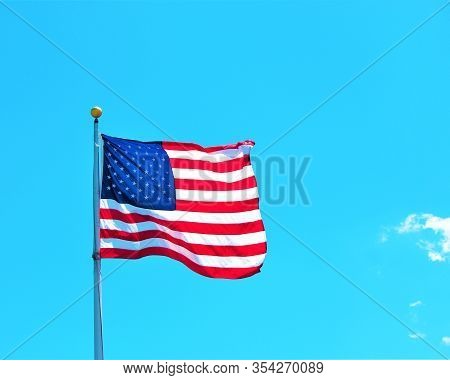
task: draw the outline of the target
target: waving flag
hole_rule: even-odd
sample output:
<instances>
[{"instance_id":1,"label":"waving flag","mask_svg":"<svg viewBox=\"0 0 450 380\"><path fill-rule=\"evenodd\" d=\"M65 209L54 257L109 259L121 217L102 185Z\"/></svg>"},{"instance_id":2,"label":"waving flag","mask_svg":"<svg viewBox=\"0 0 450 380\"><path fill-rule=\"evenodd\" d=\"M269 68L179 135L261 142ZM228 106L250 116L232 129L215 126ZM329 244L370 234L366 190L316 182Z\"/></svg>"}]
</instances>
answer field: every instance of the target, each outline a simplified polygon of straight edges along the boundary
<instances>
[{"instance_id":1,"label":"waving flag","mask_svg":"<svg viewBox=\"0 0 450 380\"><path fill-rule=\"evenodd\" d=\"M250 159L250 151L255 143L247 141L232 145L209 147L205 148L191 143L159 142L142 142L103 136L104 147L103 174L100 207L100 258L118 258L135 259L150 255L161 255L180 261L195 272L209 277L234 279L247 277L259 272L266 254L266 237L260 212L257 186Z\"/></svg>"}]
</instances>

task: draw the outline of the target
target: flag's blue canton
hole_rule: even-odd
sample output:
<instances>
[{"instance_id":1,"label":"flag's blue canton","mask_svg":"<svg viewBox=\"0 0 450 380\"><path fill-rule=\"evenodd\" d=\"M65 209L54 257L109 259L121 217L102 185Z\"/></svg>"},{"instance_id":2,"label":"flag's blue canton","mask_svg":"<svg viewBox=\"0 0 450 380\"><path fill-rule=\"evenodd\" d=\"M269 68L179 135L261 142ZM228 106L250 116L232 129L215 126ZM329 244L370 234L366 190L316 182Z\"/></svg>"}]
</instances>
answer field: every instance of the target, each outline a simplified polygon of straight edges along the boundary
<instances>
[{"instance_id":1,"label":"flag's blue canton","mask_svg":"<svg viewBox=\"0 0 450 380\"><path fill-rule=\"evenodd\" d=\"M125 203L144 208L150 209L175 210L175 185L169 157L159 142L141 142L116 138L103 135L104 157L101 199L113 199L120 203Z\"/></svg>"}]
</instances>

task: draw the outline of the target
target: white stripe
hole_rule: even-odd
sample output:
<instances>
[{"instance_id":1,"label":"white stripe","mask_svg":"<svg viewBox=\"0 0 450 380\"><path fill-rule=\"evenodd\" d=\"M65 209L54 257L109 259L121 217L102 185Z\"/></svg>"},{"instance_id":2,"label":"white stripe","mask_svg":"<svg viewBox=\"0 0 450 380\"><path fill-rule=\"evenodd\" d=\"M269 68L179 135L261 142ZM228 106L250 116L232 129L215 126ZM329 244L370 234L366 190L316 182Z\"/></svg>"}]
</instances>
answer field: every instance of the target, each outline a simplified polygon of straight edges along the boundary
<instances>
[{"instance_id":1,"label":"white stripe","mask_svg":"<svg viewBox=\"0 0 450 380\"><path fill-rule=\"evenodd\" d=\"M171 158L176 158L194 160L198 160L212 162L221 162L228 161L233 159L242 157L250 152L252 146L248 145L243 145L236 149L230 149L224 150L208 153L196 150L181 151L175 150L165 149L170 159Z\"/></svg>"},{"instance_id":2,"label":"white stripe","mask_svg":"<svg viewBox=\"0 0 450 380\"><path fill-rule=\"evenodd\" d=\"M247 189L227 191L218 191L196 190L192 190L176 189L176 199L181 200L191 201L210 202L224 202L241 201L258 198L258 192L256 187Z\"/></svg>"},{"instance_id":3,"label":"white stripe","mask_svg":"<svg viewBox=\"0 0 450 380\"><path fill-rule=\"evenodd\" d=\"M245 268L256 267L262 264L265 258L265 254L241 257L231 256L222 257L218 256L198 255L195 254L183 247L177 245L164 239L154 238L137 242L132 242L119 239L101 239L101 248L111 248L126 249L134 251L143 249L149 247L162 247L171 249L179 253L198 265L211 267L228 268Z\"/></svg>"},{"instance_id":4,"label":"white stripe","mask_svg":"<svg viewBox=\"0 0 450 380\"><path fill-rule=\"evenodd\" d=\"M251 222L261 220L260 209L242 212L222 213L214 213L172 210L172 211L146 209L127 204L123 204L111 199L100 199L100 208L117 210L125 214L134 213L152 216L159 219L169 221L179 221L194 222L216 224L233 224Z\"/></svg>"},{"instance_id":5,"label":"white stripe","mask_svg":"<svg viewBox=\"0 0 450 380\"><path fill-rule=\"evenodd\" d=\"M251 165L247 165L241 169L229 172L216 172L207 170L197 169L171 168L175 179L182 179L207 180L225 182L229 183L238 181L247 178L254 176L254 172Z\"/></svg>"},{"instance_id":6,"label":"white stripe","mask_svg":"<svg viewBox=\"0 0 450 380\"><path fill-rule=\"evenodd\" d=\"M192 244L199 244L211 246L241 246L262 243L266 242L266 238L265 231L254 232L245 234L235 235L220 235L185 232L175 231L165 226L152 222L128 223L117 220L105 219L100 219L100 229L123 231L130 233L140 232L152 230L165 232L173 237Z\"/></svg>"}]
</instances>

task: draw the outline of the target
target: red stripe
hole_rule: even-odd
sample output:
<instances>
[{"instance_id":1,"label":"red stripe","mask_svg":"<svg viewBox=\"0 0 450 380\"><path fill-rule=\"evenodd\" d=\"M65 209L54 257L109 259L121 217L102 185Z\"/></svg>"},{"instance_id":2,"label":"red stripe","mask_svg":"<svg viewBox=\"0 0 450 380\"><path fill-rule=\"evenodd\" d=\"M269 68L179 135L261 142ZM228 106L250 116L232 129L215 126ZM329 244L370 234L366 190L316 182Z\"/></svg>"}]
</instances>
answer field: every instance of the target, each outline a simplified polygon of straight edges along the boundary
<instances>
[{"instance_id":1,"label":"red stripe","mask_svg":"<svg viewBox=\"0 0 450 380\"><path fill-rule=\"evenodd\" d=\"M131 233L123 231L103 229L100 229L100 238L113 238L131 241L141 241L146 239L157 238L164 239L187 249L192 252L198 255L204 255L226 257L231 256L244 257L258 255L266 253L267 249L267 245L265 242L256 244L237 246L215 246L199 244L188 243L185 241L174 237L162 231L152 230Z\"/></svg>"},{"instance_id":2,"label":"red stripe","mask_svg":"<svg viewBox=\"0 0 450 380\"><path fill-rule=\"evenodd\" d=\"M262 266L247 268L222 268L201 266L193 262L177 252L167 248L157 247L151 247L136 251L114 248L100 248L100 254L101 258L111 258L132 259L136 259L152 255L164 256L181 262L189 268L199 274L209 277L227 279L238 279L248 277L260 272Z\"/></svg>"},{"instance_id":3,"label":"red stripe","mask_svg":"<svg viewBox=\"0 0 450 380\"><path fill-rule=\"evenodd\" d=\"M238 235L255 232L263 231L264 227L261 220L251 222L231 224L217 224L196 222L176 221L169 221L160 219L153 216L134 213L129 213L127 214L117 210L101 208L100 211L100 218L118 220L128 223L153 222L179 232L189 232L205 234L224 235Z\"/></svg>"},{"instance_id":4,"label":"red stripe","mask_svg":"<svg viewBox=\"0 0 450 380\"><path fill-rule=\"evenodd\" d=\"M222 213L228 213L249 211L254 210L259 208L259 199L257 198L248 200L231 202L202 202L196 201L176 200L176 210L185 211L199 212Z\"/></svg>"},{"instance_id":5,"label":"red stripe","mask_svg":"<svg viewBox=\"0 0 450 380\"><path fill-rule=\"evenodd\" d=\"M175 150L182 151L195 150L207 153L211 153L223 150L230 149L237 149L241 146L246 145L254 146L256 144L250 140L245 141L236 143L236 144L223 145L219 146L203 147L197 144L191 143L169 142L164 141L162 144L163 148L167 150Z\"/></svg>"},{"instance_id":6,"label":"red stripe","mask_svg":"<svg viewBox=\"0 0 450 380\"><path fill-rule=\"evenodd\" d=\"M250 160L249 155L245 155L245 156L221 162L213 162L198 160L193 160L181 158L170 158L170 161L172 168L189 169L207 170L220 173L236 171L241 169L246 166L250 165Z\"/></svg>"},{"instance_id":7,"label":"red stripe","mask_svg":"<svg viewBox=\"0 0 450 380\"><path fill-rule=\"evenodd\" d=\"M175 180L175 189L200 190L220 191L243 190L253 188L257 186L256 180L257 179L253 176L232 183L218 181L206 180L183 179L177 178Z\"/></svg>"}]
</instances>

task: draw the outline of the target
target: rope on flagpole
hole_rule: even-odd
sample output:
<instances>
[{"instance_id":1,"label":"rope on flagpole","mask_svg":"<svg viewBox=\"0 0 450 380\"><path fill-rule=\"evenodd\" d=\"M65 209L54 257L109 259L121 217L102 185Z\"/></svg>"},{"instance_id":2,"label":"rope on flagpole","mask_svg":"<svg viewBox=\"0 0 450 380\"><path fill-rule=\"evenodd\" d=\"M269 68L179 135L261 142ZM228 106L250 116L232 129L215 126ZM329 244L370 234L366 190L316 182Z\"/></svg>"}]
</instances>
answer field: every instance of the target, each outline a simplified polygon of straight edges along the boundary
<instances>
[{"instance_id":1,"label":"rope on flagpole","mask_svg":"<svg viewBox=\"0 0 450 380\"><path fill-rule=\"evenodd\" d=\"M94 264L94 360L103 360L104 356L103 351L102 301L101 286L101 259L99 254L100 250L99 227L100 180L99 161L99 153L100 149L99 141L98 118L100 118L102 114L102 109L96 106L91 109L91 115L94 119L94 159L93 182L93 202L94 234L93 254L92 256Z\"/></svg>"}]
</instances>

